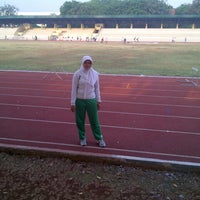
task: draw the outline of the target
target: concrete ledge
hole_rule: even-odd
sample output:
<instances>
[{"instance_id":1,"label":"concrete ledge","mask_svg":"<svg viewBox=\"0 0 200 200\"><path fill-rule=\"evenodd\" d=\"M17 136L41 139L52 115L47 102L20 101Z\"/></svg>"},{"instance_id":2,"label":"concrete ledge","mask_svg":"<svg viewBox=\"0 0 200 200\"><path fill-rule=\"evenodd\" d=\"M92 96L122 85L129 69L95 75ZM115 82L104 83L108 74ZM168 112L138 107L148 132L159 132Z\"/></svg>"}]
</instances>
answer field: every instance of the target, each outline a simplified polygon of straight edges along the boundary
<instances>
[{"instance_id":1,"label":"concrete ledge","mask_svg":"<svg viewBox=\"0 0 200 200\"><path fill-rule=\"evenodd\" d=\"M167 171L171 171L190 172L200 173L200 163L175 162L166 161L157 159L148 159L136 157L124 156L113 155L105 154L101 154L81 152L64 150L56 149L43 148L23 146L17 145L10 145L0 144L0 152L4 152L9 154L18 155L36 156L45 157L50 157L67 158L71 160L76 162L80 161L84 162L88 162L103 163L115 165L123 165L142 168L147 169Z\"/></svg>"}]
</instances>

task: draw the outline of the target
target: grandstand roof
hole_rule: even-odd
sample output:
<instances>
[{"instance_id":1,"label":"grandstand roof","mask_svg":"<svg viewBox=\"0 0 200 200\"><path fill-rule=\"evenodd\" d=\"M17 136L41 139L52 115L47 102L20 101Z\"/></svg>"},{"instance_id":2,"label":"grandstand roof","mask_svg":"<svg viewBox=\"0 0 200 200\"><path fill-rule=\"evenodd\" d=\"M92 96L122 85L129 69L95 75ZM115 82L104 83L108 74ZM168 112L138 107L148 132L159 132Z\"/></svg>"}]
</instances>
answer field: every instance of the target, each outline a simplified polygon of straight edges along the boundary
<instances>
[{"instance_id":1,"label":"grandstand roof","mask_svg":"<svg viewBox=\"0 0 200 200\"><path fill-rule=\"evenodd\" d=\"M182 24L195 24L197 25L195 26L200 28L200 15L188 15L180 16L176 15L174 16L170 15L160 16L156 15L142 16L107 16L80 16L76 15L70 16L54 16L49 15L51 16L0 16L0 25L3 24L13 24L18 25L23 23L38 24L46 24L50 27L51 27L55 24L56 24L62 27L66 27L66 24L71 24L71 25L76 27L80 26L81 22L83 24L87 27L94 27L94 24L99 23L104 23L106 28L107 27L115 26L115 24L118 24L122 26L130 25L132 23L138 28L142 27L146 24L147 24L152 27L157 26L161 24L165 24L168 27L173 26L178 23L181 27Z\"/></svg>"}]
</instances>

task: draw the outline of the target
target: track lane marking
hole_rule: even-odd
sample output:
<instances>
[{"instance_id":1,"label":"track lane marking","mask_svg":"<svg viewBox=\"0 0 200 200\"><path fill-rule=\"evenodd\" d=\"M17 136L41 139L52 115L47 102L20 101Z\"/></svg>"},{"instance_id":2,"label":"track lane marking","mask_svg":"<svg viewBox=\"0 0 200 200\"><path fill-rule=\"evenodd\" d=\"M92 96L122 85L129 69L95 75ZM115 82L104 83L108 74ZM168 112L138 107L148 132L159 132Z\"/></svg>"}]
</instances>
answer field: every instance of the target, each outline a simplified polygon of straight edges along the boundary
<instances>
[{"instance_id":1,"label":"track lane marking","mask_svg":"<svg viewBox=\"0 0 200 200\"><path fill-rule=\"evenodd\" d=\"M168 86L167 88L173 87L177 87L180 88L176 90L172 89L156 89L158 88L153 89L149 89L145 87L138 87L130 86L135 84L137 83L131 83L133 84L122 82L121 85L120 89L122 90L133 89L138 89L149 91L161 91L172 92L170 91L179 92L183 92L188 90L184 90L182 86L177 84L169 85L171 84L166 85ZM60 82L56 82L55 80L51 80L45 81L48 83L43 83L45 82L37 79L32 79L31 81L33 82L36 81L38 82L41 81L40 83L29 83L30 86L41 86L39 85L47 86L51 86L58 85L63 86L64 84ZM1 81L0 84L7 84L5 83L11 84L9 83L13 84L15 83L20 85L21 84L26 83L24 82L30 81L30 79L25 79L24 78L22 82L21 79L22 81L21 77L20 79L14 79L17 80L21 80L19 81L14 81L11 79L12 81ZM112 88L116 89L119 87L110 86L106 87L107 84L106 81L102 81L101 84L103 87L104 88L112 89ZM65 79L67 80L62 80L66 83L69 83L64 85L68 86L71 86L71 80ZM199 91L195 89L197 88L193 88L194 91L192 92L197 92ZM164 82L163 85L165 85ZM125 88L123 87L126 86ZM6 80L8 80L7 78Z\"/></svg>"},{"instance_id":2,"label":"track lane marking","mask_svg":"<svg viewBox=\"0 0 200 200\"><path fill-rule=\"evenodd\" d=\"M130 88L130 84L128 84L126 89L122 87L107 87L102 86L103 85L105 84L101 84L101 86L101 88L106 89L118 89L126 91L127 89L144 91L148 91L165 92L178 92L180 93L187 92L187 90L172 90L166 89L168 90L155 89L151 89L139 87L134 87ZM64 90L52 90L54 89L49 90L44 88L40 89L32 88L15 87L7 86L0 86L0 89L9 89L20 90L37 91L41 91L41 90L52 92L50 91L54 92L55 91L66 92L66 90L62 89ZM200 93L200 92L196 90L197 91L192 91L192 93ZM70 87L71 89L71 85L69 85L65 84L65 87ZM38 84L40 86L45 84ZM24 84L23 83L25 84L26 83L24 82L20 84ZM64 86L62 85L64 84L60 85L60 86ZM8 83L10 83L9 81ZM56 86L58 86L57 84Z\"/></svg>"},{"instance_id":3,"label":"track lane marking","mask_svg":"<svg viewBox=\"0 0 200 200\"><path fill-rule=\"evenodd\" d=\"M170 115L163 115L155 114L139 113L133 112L129 113L131 112L125 112L115 111L103 110L103 109L99 111L99 113L114 114L126 115L143 116L157 117L168 118L183 119L187 119L200 120L200 117L190 117L186 116ZM12 104L5 104L0 103L0 107L1 105L4 106L19 107L36 108L54 109L63 110L70 110L70 108L68 107L64 108L66 107L61 107L45 106L30 105Z\"/></svg>"},{"instance_id":4,"label":"track lane marking","mask_svg":"<svg viewBox=\"0 0 200 200\"><path fill-rule=\"evenodd\" d=\"M118 87L109 87L103 86L107 84L101 84L101 88L106 89L118 89L126 91L129 89L130 90L150 91L161 92L174 92L183 93L188 91L189 90L176 89L178 90L170 89L151 89L143 87L134 87L130 85L132 84L125 84L126 86L126 88L122 87L124 86ZM4 87L0 87L0 89L8 89L23 90L27 90L31 91L31 90L35 91L39 91L43 90L48 91L58 91L56 90L45 90L45 88L41 89L31 88L16 87L6 86L2 86ZM37 84L32 84L31 82L30 86L34 85L41 86L61 86L70 87L71 89L71 84L67 85L69 84L45 84L41 83ZM28 84L25 82L11 82L14 84ZM199 90L193 90L192 93L198 94L200 93ZM66 90L58 90L61 92L66 92L67 89L66 87ZM11 83L9 82L2 82L5 83ZM2 83L1 81L0 84ZM126 93L125 94L126 96Z\"/></svg>"},{"instance_id":5,"label":"track lane marking","mask_svg":"<svg viewBox=\"0 0 200 200\"><path fill-rule=\"evenodd\" d=\"M189 78L200 80L200 78L198 77L189 77L185 76L181 77L173 76L161 76L145 75L141 77L141 75L125 74L105 74L103 73L99 75L107 77L108 76L113 77L114 75L114 77L118 76L123 77L130 77L147 78L153 78L170 79L182 79ZM47 73L53 73L51 74L56 73L66 75L72 75L75 73L69 72L56 72L44 71L40 71L28 70L30 71L24 70L2 70L1 68L0 72L12 72L21 73L21 72L25 73L29 73L29 74L33 73L37 74L38 73L42 74Z\"/></svg>"},{"instance_id":6,"label":"track lane marking","mask_svg":"<svg viewBox=\"0 0 200 200\"><path fill-rule=\"evenodd\" d=\"M136 105L134 104L139 105L143 105L158 106L165 106L176 107L191 108L200 108L200 106L196 106L184 105L178 104L180 105L172 104L166 104L162 103L164 104L158 103L152 103L138 102L130 101L132 102L128 101L120 101L106 100L107 99L103 100L103 104L105 102L110 103L114 103L127 104Z\"/></svg>"},{"instance_id":7,"label":"track lane marking","mask_svg":"<svg viewBox=\"0 0 200 200\"><path fill-rule=\"evenodd\" d=\"M195 100L200 100L200 96L199 98L183 97L166 96L148 95L132 95L122 94L106 93L102 93L104 92L100 93L103 95L101 96L105 95L114 96L112 95L119 96L124 96L137 98L140 97L156 98L159 99L157 98L176 99L180 99ZM0 96L13 96L17 97L15 96L23 97L38 98L53 98L62 99L64 98L58 97L49 97L45 96L29 95L19 95L7 94L1 93Z\"/></svg>"},{"instance_id":8,"label":"track lane marking","mask_svg":"<svg viewBox=\"0 0 200 200\"><path fill-rule=\"evenodd\" d=\"M101 124L101 127L104 128L121 129L130 130L141 131L158 132L167 134L171 133L178 134L193 135L200 136L200 133L196 132L190 132L180 131L164 130L141 128L127 127L119 126L115 126L103 124ZM45 120L32 119L22 118L3 117L2 117L0 117L0 120L8 120L19 121L36 122L44 123L55 124L65 124L72 125L76 126L76 123L72 122L61 121ZM86 123L86 124L84 125L89 126L91 125Z\"/></svg>"},{"instance_id":9,"label":"track lane marking","mask_svg":"<svg viewBox=\"0 0 200 200\"><path fill-rule=\"evenodd\" d=\"M140 102L130 101L132 102L128 101L123 101L107 100L106 99L102 101L104 102L102 103L111 103L124 104L139 105L143 105L158 106L165 106L174 107L189 108L194 108L199 109L200 107L200 106L196 106L184 105L178 104L180 105L172 104L166 104L162 103L164 104L158 103L150 103ZM64 99L71 100L69 99L72 99L67 97L65 98L61 98ZM68 93L67 96L69 96ZM5 96L7 95L2 95ZM1 97L1 93L0 95ZM32 95L31 97L33 97ZM20 103L19 105L21 105Z\"/></svg>"}]
</instances>

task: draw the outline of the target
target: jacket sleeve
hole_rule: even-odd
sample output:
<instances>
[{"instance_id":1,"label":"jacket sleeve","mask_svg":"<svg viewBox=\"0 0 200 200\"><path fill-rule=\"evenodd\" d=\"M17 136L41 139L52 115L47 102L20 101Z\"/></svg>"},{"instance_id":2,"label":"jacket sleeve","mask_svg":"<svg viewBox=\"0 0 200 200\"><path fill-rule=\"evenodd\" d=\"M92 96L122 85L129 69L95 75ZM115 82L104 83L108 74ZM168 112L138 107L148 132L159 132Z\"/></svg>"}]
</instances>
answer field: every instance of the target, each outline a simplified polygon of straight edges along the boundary
<instances>
[{"instance_id":1,"label":"jacket sleeve","mask_svg":"<svg viewBox=\"0 0 200 200\"><path fill-rule=\"evenodd\" d=\"M73 75L72 82L71 97L71 105L75 105L75 103L77 95L78 80L77 76L78 78L77 73L76 73Z\"/></svg>"},{"instance_id":2,"label":"jacket sleeve","mask_svg":"<svg viewBox=\"0 0 200 200\"><path fill-rule=\"evenodd\" d=\"M98 78L94 86L95 88L95 93L97 102L101 102L101 98L100 89L99 76L98 77Z\"/></svg>"}]
</instances>

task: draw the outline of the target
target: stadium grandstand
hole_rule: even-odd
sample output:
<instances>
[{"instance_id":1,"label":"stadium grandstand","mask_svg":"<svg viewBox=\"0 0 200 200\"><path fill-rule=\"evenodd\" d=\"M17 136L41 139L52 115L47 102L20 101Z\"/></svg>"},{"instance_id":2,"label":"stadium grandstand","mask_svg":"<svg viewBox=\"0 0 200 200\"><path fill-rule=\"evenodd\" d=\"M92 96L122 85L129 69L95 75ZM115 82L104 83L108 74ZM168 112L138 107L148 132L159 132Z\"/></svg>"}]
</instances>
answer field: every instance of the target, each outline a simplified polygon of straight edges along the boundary
<instances>
[{"instance_id":1,"label":"stadium grandstand","mask_svg":"<svg viewBox=\"0 0 200 200\"><path fill-rule=\"evenodd\" d=\"M112 41L135 42L200 42L200 16L16 16L12 17L0 16L0 39L10 39L33 40L54 40L77 41L98 41L105 42Z\"/></svg>"}]
</instances>

